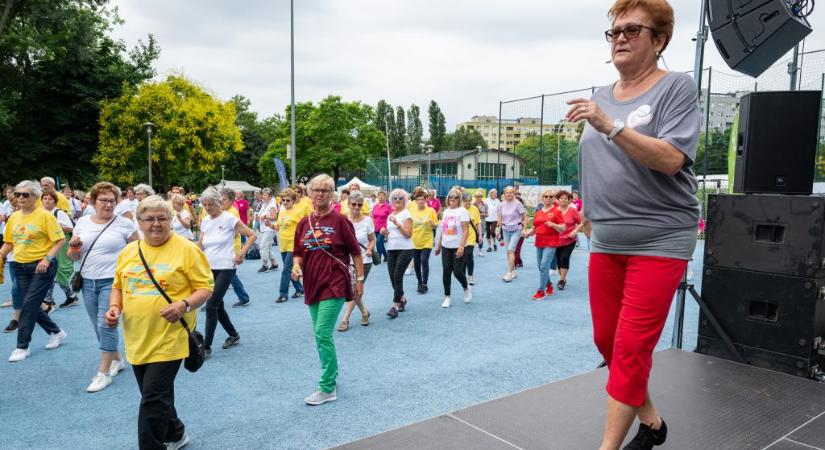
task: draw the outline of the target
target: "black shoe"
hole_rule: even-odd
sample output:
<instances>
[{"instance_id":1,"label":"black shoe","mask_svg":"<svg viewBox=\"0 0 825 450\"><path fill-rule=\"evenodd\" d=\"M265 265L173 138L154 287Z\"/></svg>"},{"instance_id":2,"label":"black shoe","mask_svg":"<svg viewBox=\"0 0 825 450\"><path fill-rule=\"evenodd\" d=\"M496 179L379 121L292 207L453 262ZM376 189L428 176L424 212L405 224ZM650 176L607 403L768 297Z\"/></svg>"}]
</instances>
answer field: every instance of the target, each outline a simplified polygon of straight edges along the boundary
<instances>
[{"instance_id":1,"label":"black shoe","mask_svg":"<svg viewBox=\"0 0 825 450\"><path fill-rule=\"evenodd\" d=\"M422 283L423 293L427 293L428 291L428 287L426 283L424 283L423 285Z\"/></svg>"},{"instance_id":2,"label":"black shoe","mask_svg":"<svg viewBox=\"0 0 825 450\"><path fill-rule=\"evenodd\" d=\"M240 339L239 335L235 335L237 336L229 336L224 342L222 347L223 349L227 349L237 345Z\"/></svg>"},{"instance_id":3,"label":"black shoe","mask_svg":"<svg viewBox=\"0 0 825 450\"><path fill-rule=\"evenodd\" d=\"M402 297L400 304L401 305L397 308L398 312L405 312L405 309L407 302L406 298Z\"/></svg>"},{"instance_id":4,"label":"black shoe","mask_svg":"<svg viewBox=\"0 0 825 450\"><path fill-rule=\"evenodd\" d=\"M257 272L259 273L263 273L268 271L269 270L267 266L265 265L264 265L260 268L259 268Z\"/></svg>"},{"instance_id":5,"label":"black shoe","mask_svg":"<svg viewBox=\"0 0 825 450\"><path fill-rule=\"evenodd\" d=\"M212 352L211 348L204 348L204 360L211 358Z\"/></svg>"},{"instance_id":6,"label":"black shoe","mask_svg":"<svg viewBox=\"0 0 825 450\"><path fill-rule=\"evenodd\" d=\"M659 430L654 430L645 424L640 424L637 434L622 450L650 450L655 446L661 445L666 441L667 433L667 427L663 418Z\"/></svg>"},{"instance_id":7,"label":"black shoe","mask_svg":"<svg viewBox=\"0 0 825 450\"><path fill-rule=\"evenodd\" d=\"M495 244L493 248L494 248L494 251L497 251L497 247Z\"/></svg>"},{"instance_id":8,"label":"black shoe","mask_svg":"<svg viewBox=\"0 0 825 450\"><path fill-rule=\"evenodd\" d=\"M78 299L79 300L77 296L70 296L72 297L67 297L67 298L63 303L59 305L59 308L65 308L69 307L74 306L78 303Z\"/></svg>"},{"instance_id":9,"label":"black shoe","mask_svg":"<svg viewBox=\"0 0 825 450\"><path fill-rule=\"evenodd\" d=\"M300 292L296 291L297 292L293 293L292 298L300 298L304 296L304 292Z\"/></svg>"},{"instance_id":10,"label":"black shoe","mask_svg":"<svg viewBox=\"0 0 825 450\"><path fill-rule=\"evenodd\" d=\"M486 251L489 253L493 251L491 247L488 247Z\"/></svg>"},{"instance_id":11,"label":"black shoe","mask_svg":"<svg viewBox=\"0 0 825 450\"><path fill-rule=\"evenodd\" d=\"M269 271L274 271L278 270L279 266L276 264L269 266L268 272Z\"/></svg>"},{"instance_id":12,"label":"black shoe","mask_svg":"<svg viewBox=\"0 0 825 450\"><path fill-rule=\"evenodd\" d=\"M560 290L564 290L566 286L566 281L564 280L559 280L557 284L557 288Z\"/></svg>"},{"instance_id":13,"label":"black shoe","mask_svg":"<svg viewBox=\"0 0 825 450\"><path fill-rule=\"evenodd\" d=\"M418 283L417 292L417 293L422 294L425 292L423 283Z\"/></svg>"},{"instance_id":14,"label":"black shoe","mask_svg":"<svg viewBox=\"0 0 825 450\"><path fill-rule=\"evenodd\" d=\"M281 303L289 301L287 300L289 299L285 296L280 296L276 299L276 303Z\"/></svg>"},{"instance_id":15,"label":"black shoe","mask_svg":"<svg viewBox=\"0 0 825 450\"><path fill-rule=\"evenodd\" d=\"M15 331L18 329L19 323L17 320L12 319L9 324L4 330L4 333L10 333Z\"/></svg>"},{"instance_id":16,"label":"black shoe","mask_svg":"<svg viewBox=\"0 0 825 450\"><path fill-rule=\"evenodd\" d=\"M388 317L389 316L390 319L394 319L398 317L398 309L394 306L390 308L390 310L386 313Z\"/></svg>"},{"instance_id":17,"label":"black shoe","mask_svg":"<svg viewBox=\"0 0 825 450\"><path fill-rule=\"evenodd\" d=\"M240 300L231 306L233 306L233 308L241 307L245 307L249 305L250 304L250 300L242 301L244 300Z\"/></svg>"}]
</instances>

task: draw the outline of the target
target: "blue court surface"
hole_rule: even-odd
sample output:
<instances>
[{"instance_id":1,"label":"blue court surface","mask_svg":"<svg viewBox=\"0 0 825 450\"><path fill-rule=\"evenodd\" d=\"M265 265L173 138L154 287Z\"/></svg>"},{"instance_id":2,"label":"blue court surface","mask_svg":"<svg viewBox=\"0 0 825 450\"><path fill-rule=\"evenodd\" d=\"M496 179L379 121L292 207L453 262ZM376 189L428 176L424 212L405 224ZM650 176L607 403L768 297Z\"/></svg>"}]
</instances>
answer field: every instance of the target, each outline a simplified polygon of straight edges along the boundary
<instances>
[{"instance_id":1,"label":"blue court surface","mask_svg":"<svg viewBox=\"0 0 825 450\"><path fill-rule=\"evenodd\" d=\"M261 448L270 449L321 449L352 441L465 407L592 370L601 360L593 344L586 278L588 254L584 237L573 255L567 289L539 302L530 300L538 284L533 240L524 243L524 267L512 283L502 282L507 260L503 250L476 258L474 300L464 305L459 284L453 279L453 307L442 310L441 257L432 256L428 295L417 295L415 276L404 277L409 306L395 321L385 317L392 297L385 263L373 268L365 287L367 306L372 314L370 326L360 327L360 313L354 311L349 332L335 334L339 362L338 401L313 408L302 401L315 387L320 371L308 311L301 299L275 304L280 271L258 274L258 261L247 261L238 271L252 297L252 306L228 311L242 338L238 346L224 351L219 345L227 335L218 327L213 356L196 375L181 369L175 387L177 412L188 428L191 449ZM0 334L0 449L125 449L137 447L136 433L139 395L131 368L125 370L103 391L92 394L84 392L96 371L99 354L93 328L82 306L56 311L52 317L69 335L58 350L43 350L48 338L40 328L34 329L31 358L19 363L5 362L15 345L15 334ZM691 351L696 343L698 306L688 297L684 347ZM691 264L697 289L701 278L702 241ZM658 348L670 348L673 310ZM9 298L10 282L0 286L0 301ZM10 319L11 309L1 309L3 325ZM226 298L231 305L236 299L231 289Z\"/></svg>"}]
</instances>

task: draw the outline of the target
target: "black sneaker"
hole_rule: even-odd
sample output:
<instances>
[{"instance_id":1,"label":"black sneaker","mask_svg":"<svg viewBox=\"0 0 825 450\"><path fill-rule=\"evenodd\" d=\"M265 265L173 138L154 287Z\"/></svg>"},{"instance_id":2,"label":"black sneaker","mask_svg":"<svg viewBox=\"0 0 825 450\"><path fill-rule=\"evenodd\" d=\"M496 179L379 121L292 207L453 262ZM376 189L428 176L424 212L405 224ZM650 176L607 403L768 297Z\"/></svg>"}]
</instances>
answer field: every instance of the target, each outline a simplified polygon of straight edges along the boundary
<instances>
[{"instance_id":1,"label":"black sneaker","mask_svg":"<svg viewBox=\"0 0 825 450\"><path fill-rule=\"evenodd\" d=\"M491 247L488 247L486 251L489 253L493 251Z\"/></svg>"},{"instance_id":2,"label":"black sneaker","mask_svg":"<svg viewBox=\"0 0 825 450\"><path fill-rule=\"evenodd\" d=\"M4 330L4 333L10 333L15 331L18 329L19 323L17 320L12 319L9 324Z\"/></svg>"},{"instance_id":3,"label":"black sneaker","mask_svg":"<svg viewBox=\"0 0 825 450\"><path fill-rule=\"evenodd\" d=\"M274 271L278 270L279 266L276 264L269 266L268 272L269 271Z\"/></svg>"},{"instance_id":4,"label":"black sneaker","mask_svg":"<svg viewBox=\"0 0 825 450\"><path fill-rule=\"evenodd\" d=\"M493 248L495 252L496 250L497 252L497 248L498 248L495 244Z\"/></svg>"},{"instance_id":5,"label":"black sneaker","mask_svg":"<svg viewBox=\"0 0 825 450\"><path fill-rule=\"evenodd\" d=\"M427 293L428 291L428 287L426 283L422 284L423 289L423 293Z\"/></svg>"},{"instance_id":6,"label":"black sneaker","mask_svg":"<svg viewBox=\"0 0 825 450\"><path fill-rule=\"evenodd\" d=\"M289 301L287 300L289 299L285 296L280 296L276 299L276 303L281 303Z\"/></svg>"},{"instance_id":7,"label":"black sneaker","mask_svg":"<svg viewBox=\"0 0 825 450\"><path fill-rule=\"evenodd\" d=\"M566 286L566 281L564 280L559 280L557 284L557 288L560 290L564 290Z\"/></svg>"},{"instance_id":8,"label":"black sneaker","mask_svg":"<svg viewBox=\"0 0 825 450\"><path fill-rule=\"evenodd\" d=\"M386 313L388 317L389 316L390 319L394 319L398 317L398 309L394 306L390 308L390 310Z\"/></svg>"},{"instance_id":9,"label":"black sneaker","mask_svg":"<svg viewBox=\"0 0 825 450\"><path fill-rule=\"evenodd\" d=\"M655 446L661 445L666 441L667 433L667 427L663 419L659 430L654 430L645 424L640 424L637 434L622 450L650 450Z\"/></svg>"},{"instance_id":10,"label":"black sneaker","mask_svg":"<svg viewBox=\"0 0 825 450\"><path fill-rule=\"evenodd\" d=\"M244 300L239 300L239 301L233 304L233 308L241 307L245 307L249 305L250 304L250 300L242 301Z\"/></svg>"},{"instance_id":11,"label":"black sneaker","mask_svg":"<svg viewBox=\"0 0 825 450\"><path fill-rule=\"evenodd\" d=\"M304 296L304 292L300 292L296 291L297 292L293 293L292 298L300 298Z\"/></svg>"},{"instance_id":12,"label":"black sneaker","mask_svg":"<svg viewBox=\"0 0 825 450\"><path fill-rule=\"evenodd\" d=\"M204 360L209 359L211 356L212 352L211 348L204 348Z\"/></svg>"},{"instance_id":13,"label":"black sneaker","mask_svg":"<svg viewBox=\"0 0 825 450\"><path fill-rule=\"evenodd\" d=\"M268 271L270 269L265 265L264 265L260 268L259 268L257 272L259 273L263 273Z\"/></svg>"},{"instance_id":14,"label":"black sneaker","mask_svg":"<svg viewBox=\"0 0 825 450\"><path fill-rule=\"evenodd\" d=\"M417 293L422 294L426 291L424 291L423 283L418 283L417 292Z\"/></svg>"},{"instance_id":15,"label":"black sneaker","mask_svg":"<svg viewBox=\"0 0 825 450\"><path fill-rule=\"evenodd\" d=\"M63 303L59 305L59 308L65 308L73 306L76 306L79 300L77 296L70 296L72 297L67 297L67 298Z\"/></svg>"},{"instance_id":16,"label":"black sneaker","mask_svg":"<svg viewBox=\"0 0 825 450\"><path fill-rule=\"evenodd\" d=\"M229 336L224 342L222 347L223 349L227 349L237 345L240 339L239 335L235 335L237 336Z\"/></svg>"}]
</instances>

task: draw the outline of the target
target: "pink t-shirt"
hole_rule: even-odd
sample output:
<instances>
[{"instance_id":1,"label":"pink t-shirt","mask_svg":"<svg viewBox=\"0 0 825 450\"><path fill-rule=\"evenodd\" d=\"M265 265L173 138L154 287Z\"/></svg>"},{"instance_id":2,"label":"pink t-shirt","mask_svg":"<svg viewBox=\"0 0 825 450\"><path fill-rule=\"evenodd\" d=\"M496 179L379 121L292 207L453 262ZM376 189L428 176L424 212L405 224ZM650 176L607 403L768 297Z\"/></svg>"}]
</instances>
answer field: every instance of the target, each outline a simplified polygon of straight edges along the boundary
<instances>
[{"instance_id":1,"label":"pink t-shirt","mask_svg":"<svg viewBox=\"0 0 825 450\"><path fill-rule=\"evenodd\" d=\"M248 221L249 203L246 199L237 199L233 202L235 207L238 211L243 224L247 224Z\"/></svg>"},{"instance_id":2,"label":"pink t-shirt","mask_svg":"<svg viewBox=\"0 0 825 450\"><path fill-rule=\"evenodd\" d=\"M438 214L442 206L440 200L436 197L434 197L427 200L427 205L435 210L436 214Z\"/></svg>"},{"instance_id":3,"label":"pink t-shirt","mask_svg":"<svg viewBox=\"0 0 825 450\"><path fill-rule=\"evenodd\" d=\"M583 202L581 198L580 198L573 200L572 203L578 211L581 211L582 210Z\"/></svg>"},{"instance_id":4,"label":"pink t-shirt","mask_svg":"<svg viewBox=\"0 0 825 450\"><path fill-rule=\"evenodd\" d=\"M392 212L393 208L387 201L383 203L377 203L373 206L372 213L372 217L374 225L375 230L379 231L387 226L387 219Z\"/></svg>"}]
</instances>

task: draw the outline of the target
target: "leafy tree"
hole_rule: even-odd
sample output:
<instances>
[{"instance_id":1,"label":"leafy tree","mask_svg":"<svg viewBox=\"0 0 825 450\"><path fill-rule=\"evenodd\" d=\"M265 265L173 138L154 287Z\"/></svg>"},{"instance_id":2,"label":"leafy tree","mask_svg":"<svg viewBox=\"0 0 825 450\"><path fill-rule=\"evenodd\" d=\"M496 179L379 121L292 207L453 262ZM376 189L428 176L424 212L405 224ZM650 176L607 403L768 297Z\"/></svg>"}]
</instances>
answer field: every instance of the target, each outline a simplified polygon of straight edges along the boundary
<instances>
[{"instance_id":1,"label":"leafy tree","mask_svg":"<svg viewBox=\"0 0 825 450\"><path fill-rule=\"evenodd\" d=\"M227 179L240 179L257 186L264 184L264 180L258 169L258 162L271 144L275 139L282 136L281 120L278 115L259 122L257 113L249 110L250 102L245 96L237 95L231 98L236 107L236 124L240 130L244 148L242 152L231 152L225 163L225 171Z\"/></svg>"},{"instance_id":2,"label":"leafy tree","mask_svg":"<svg viewBox=\"0 0 825 450\"><path fill-rule=\"evenodd\" d=\"M407 115L406 138L406 147L408 154L412 154L420 152L420 148L423 137L423 127L420 118L420 109L417 105L413 104L409 107Z\"/></svg>"},{"instance_id":3,"label":"leafy tree","mask_svg":"<svg viewBox=\"0 0 825 450\"><path fill-rule=\"evenodd\" d=\"M430 103L428 111L429 117L429 131L430 135L429 144L433 145L435 151L441 151L446 148L445 143L446 127L445 118L438 105L433 99Z\"/></svg>"},{"instance_id":4,"label":"leafy tree","mask_svg":"<svg viewBox=\"0 0 825 450\"><path fill-rule=\"evenodd\" d=\"M396 147L398 140L398 131L396 125L396 123L394 110L391 105L386 112L385 120L387 131L385 145L389 145L391 156L395 157L399 156L398 148Z\"/></svg>"},{"instance_id":5,"label":"leafy tree","mask_svg":"<svg viewBox=\"0 0 825 450\"><path fill-rule=\"evenodd\" d=\"M466 129L462 126L453 133L449 133L445 136L446 148L450 150L474 150L477 146L481 146L481 148L486 148L487 144L482 135L476 129Z\"/></svg>"},{"instance_id":6,"label":"leafy tree","mask_svg":"<svg viewBox=\"0 0 825 450\"><path fill-rule=\"evenodd\" d=\"M816 174L815 181L821 182L825 180L825 141L821 141L818 147L816 162Z\"/></svg>"},{"instance_id":7,"label":"leafy tree","mask_svg":"<svg viewBox=\"0 0 825 450\"><path fill-rule=\"evenodd\" d=\"M528 177L537 177L540 184L556 184L559 173L557 161L561 159L561 184L574 184L578 182L578 142L566 139L556 134L547 134L542 139L537 135L531 135L522 140L515 150L515 154L522 158L522 175Z\"/></svg>"},{"instance_id":8,"label":"leafy tree","mask_svg":"<svg viewBox=\"0 0 825 450\"><path fill-rule=\"evenodd\" d=\"M366 158L383 155L385 147L385 137L378 127L380 121L371 107L358 102L343 102L340 96L329 96L321 101L317 106L309 102L296 104L296 172L299 177L306 178L321 172L329 173L337 180L342 170L351 169L363 169L366 165ZM259 171L267 181L274 182L275 178L273 158L278 157L285 160L286 146L289 142L288 132L282 137L275 139L258 163ZM287 108L286 118L283 122L283 128L289 129L290 113Z\"/></svg>"},{"instance_id":9,"label":"leafy tree","mask_svg":"<svg viewBox=\"0 0 825 450\"><path fill-rule=\"evenodd\" d=\"M376 125L379 130L386 136L388 136L389 131L388 127L389 123L389 115L392 114L392 106L382 99L377 104L375 109L376 121Z\"/></svg>"},{"instance_id":10,"label":"leafy tree","mask_svg":"<svg viewBox=\"0 0 825 450\"><path fill-rule=\"evenodd\" d=\"M220 179L220 164L226 161L232 152L242 152L243 148L234 102L222 102L212 97L201 88L182 76L171 76L162 82L145 83L138 88L129 88L117 99L104 101L100 118L100 147L92 162L100 169L101 177L124 183L147 179L146 163L147 135L141 124L151 121L156 125L152 137L152 152L154 183L163 193L171 183L198 188L208 183L217 183Z\"/></svg>"},{"instance_id":11,"label":"leafy tree","mask_svg":"<svg viewBox=\"0 0 825 450\"><path fill-rule=\"evenodd\" d=\"M99 178L90 164L98 143L98 121L102 99L118 97L125 87L132 87L155 75L152 66L160 51L153 36L130 51L108 34L113 26L122 23L114 8L110 8L105 0L8 0L0 3L0 112L0 147L4 156L4 170L0 176L0 182L15 182L48 174L75 185L89 185Z\"/></svg>"},{"instance_id":12,"label":"leafy tree","mask_svg":"<svg viewBox=\"0 0 825 450\"><path fill-rule=\"evenodd\" d=\"M395 141L393 146L396 150L397 156L403 156L408 154L411 152L407 149L406 134L406 122L404 109L401 105L396 108L395 121L396 122L395 129Z\"/></svg>"},{"instance_id":13,"label":"leafy tree","mask_svg":"<svg viewBox=\"0 0 825 450\"><path fill-rule=\"evenodd\" d=\"M699 175L704 173L704 158L706 152L708 159L707 174L726 174L728 171L728 145L730 138L730 129L722 131L715 129L707 135L708 145L707 150L705 147L705 138L706 134L702 131L699 141L694 168L694 172Z\"/></svg>"}]
</instances>

